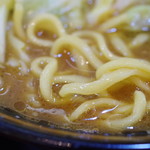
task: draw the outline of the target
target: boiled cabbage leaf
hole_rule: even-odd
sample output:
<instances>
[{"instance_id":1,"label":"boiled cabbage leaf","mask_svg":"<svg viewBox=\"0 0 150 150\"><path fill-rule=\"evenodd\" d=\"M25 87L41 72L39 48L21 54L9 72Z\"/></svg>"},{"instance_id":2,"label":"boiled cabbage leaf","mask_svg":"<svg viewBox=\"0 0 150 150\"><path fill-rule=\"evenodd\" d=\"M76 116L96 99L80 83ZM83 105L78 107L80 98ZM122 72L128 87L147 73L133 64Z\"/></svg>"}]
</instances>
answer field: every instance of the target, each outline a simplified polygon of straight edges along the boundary
<instances>
[{"instance_id":1,"label":"boiled cabbage leaf","mask_svg":"<svg viewBox=\"0 0 150 150\"><path fill-rule=\"evenodd\" d=\"M138 31L141 30L146 31L150 31L150 5L140 5L135 7L134 7L129 10L128 10L127 14L128 18L127 21L128 27L126 28L131 28L129 29Z\"/></svg>"},{"instance_id":2,"label":"boiled cabbage leaf","mask_svg":"<svg viewBox=\"0 0 150 150\"><path fill-rule=\"evenodd\" d=\"M64 24L66 24L71 27L76 28L82 27L84 23L83 20L83 15L82 11L83 11L82 7L85 6L82 4L86 1L76 0L40 0L16 0L16 2L21 2L24 8L24 18L25 22L27 22L32 19L35 15L43 13L51 13L57 16L63 23ZM67 23L69 22L70 24Z\"/></svg>"}]
</instances>

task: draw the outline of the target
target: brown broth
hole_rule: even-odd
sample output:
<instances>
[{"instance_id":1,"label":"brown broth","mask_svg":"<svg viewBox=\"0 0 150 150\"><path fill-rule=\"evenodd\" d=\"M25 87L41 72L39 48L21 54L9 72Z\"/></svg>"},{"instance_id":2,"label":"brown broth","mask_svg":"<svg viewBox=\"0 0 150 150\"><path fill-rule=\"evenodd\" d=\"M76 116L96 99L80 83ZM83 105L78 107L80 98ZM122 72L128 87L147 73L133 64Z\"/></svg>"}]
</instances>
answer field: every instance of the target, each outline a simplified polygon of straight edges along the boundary
<instances>
[{"instance_id":1,"label":"brown broth","mask_svg":"<svg viewBox=\"0 0 150 150\"><path fill-rule=\"evenodd\" d=\"M88 96L73 94L75 95L70 95L62 99L59 95L59 91L64 84L57 83L53 84L52 90L53 90L54 99L66 101L65 105L60 105L52 104L44 100L41 95L39 89L39 78L35 77L30 69L30 61L28 65L29 70L27 75L21 74L20 71L20 67L15 68L10 66L6 64L1 70L0 75L3 83L0 83L0 105L7 107L16 111L30 118L34 118L38 120L45 120L49 124L54 124L62 128L69 128L75 130L81 130L91 132L97 132L101 133L110 132L115 132L102 125L99 124L98 119L101 117L102 121L106 114L107 115L111 114L116 107L112 107L94 108L90 110L85 113L78 119L74 122L68 121L67 117L81 104L86 101L92 100L100 97L106 97L98 93L91 95L86 95ZM64 47L59 54L55 56L58 62L58 70L57 75L65 74L65 72L68 74L75 74L79 75L83 73L83 71L78 69L76 65L76 60L74 59L69 47ZM127 81L124 85L116 91L112 88L116 88L115 85L108 89L109 94L110 92L110 97L128 103L133 103L133 94L135 90L142 90L134 85ZM28 41L26 43L26 51L30 58L32 59L43 56L50 56L50 52L51 48L45 48L34 45ZM144 60L150 61L150 41L149 41L139 47L134 49L133 52L136 58L146 59ZM138 130L149 130L149 121L150 123L149 113L147 113L143 119L143 120L138 122L134 127ZM40 30L36 32L36 36L43 39L56 41L57 37L55 34L49 35L46 31ZM122 34L126 42L129 42L133 36L133 32L127 32L119 30L115 33ZM36 95L35 100L41 103L36 107L31 104L28 99L28 95L35 94ZM109 33L102 33L107 40L107 44L109 48L114 54L118 55L108 38ZM7 61L10 57L18 58L12 51L12 47L9 45L7 45L7 52L6 57ZM90 72L86 73L86 77L95 78L95 71L93 67L89 64ZM95 26L93 27L86 25L83 29L99 32L98 27ZM69 34L79 29L67 29ZM102 54L99 58L106 62L107 61ZM150 93L143 92L145 93L148 100L150 99ZM89 0L89 7L92 7ZM103 113L104 111L108 111L107 114ZM149 84L149 81L145 81L145 83ZM90 42L94 45L94 41ZM31 84L27 85L31 80ZM134 35L139 34L135 32ZM94 0L93 1L90 2L94 3Z\"/></svg>"}]
</instances>

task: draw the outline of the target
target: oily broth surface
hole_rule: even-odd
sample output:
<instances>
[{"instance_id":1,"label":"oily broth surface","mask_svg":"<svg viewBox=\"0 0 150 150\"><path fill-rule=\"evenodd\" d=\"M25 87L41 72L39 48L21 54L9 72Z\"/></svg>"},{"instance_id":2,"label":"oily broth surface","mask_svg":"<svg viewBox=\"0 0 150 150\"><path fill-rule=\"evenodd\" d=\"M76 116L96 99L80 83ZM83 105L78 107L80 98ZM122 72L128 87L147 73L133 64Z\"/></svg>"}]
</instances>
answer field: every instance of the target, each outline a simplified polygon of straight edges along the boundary
<instances>
[{"instance_id":1,"label":"oily broth surface","mask_svg":"<svg viewBox=\"0 0 150 150\"><path fill-rule=\"evenodd\" d=\"M68 101L66 106L58 106L52 105L45 101L41 96L38 89L39 83L39 79L32 75L30 69L28 75L23 75L19 72L19 68L15 69L6 65L4 68L2 68L1 76L4 81L1 85L0 94L0 105L8 107L20 113L21 113L30 118L34 118L38 120L44 120L48 122L52 123L63 128L69 128L77 130L84 130L90 132L103 132L101 133L109 132L113 132L103 126L103 130L99 129L99 124L97 120L99 117L103 117L103 115L109 115L116 108L95 108L91 110L86 113L75 122L71 122L67 120L67 115L84 101L88 99L89 100L98 97L100 95L94 95L84 96L76 95L72 98L68 96L67 99L72 99L69 103ZM64 71L69 69L69 72L79 74L79 70L74 68L76 68L75 61L72 57L72 53L64 48L61 53L57 55L57 59L59 63L59 70ZM133 91L138 87L131 85L128 83L117 91L113 91L113 87L108 90L112 96L120 100L130 102L132 103L131 99L133 99L133 94L132 96ZM30 57L34 58L42 56L48 55L50 49L44 49L40 47L37 47L27 42L27 51ZM41 104L40 108L34 108L28 101L27 94L32 93L30 88L26 85L30 80L33 83L29 86L33 86L36 90L34 91L37 96L37 99ZM150 60L150 56L148 54L147 56L150 45L150 43L147 42L142 48L144 54L141 54L140 48L134 50L138 58L145 58L146 60ZM143 120L136 125L138 130L148 129L149 123L149 118L145 116ZM53 90L57 99L59 99L58 92L63 85L57 83L53 85ZM92 78L95 74L91 71L87 76ZM146 95L149 100L150 95ZM11 55L9 52L7 56ZM96 124L93 126L93 122ZM103 113L105 111L108 113ZM78 99L78 102L75 100ZM48 37L43 37L46 38ZM91 69L92 71L92 66Z\"/></svg>"},{"instance_id":2,"label":"oily broth surface","mask_svg":"<svg viewBox=\"0 0 150 150\"><path fill-rule=\"evenodd\" d=\"M0 75L4 82L0 86L0 105L7 107L16 111L24 115L30 119L34 118L34 119L39 121L43 120L46 121L49 126L54 125L61 128L67 128L75 130L81 130L93 133L104 133L108 132L113 133L114 131L104 126L99 123L98 118L102 118L106 115L110 115L116 107L94 108L87 112L82 115L76 122L72 122L67 119L68 115L85 101L95 99L102 96L97 94L87 96L77 95L77 94L65 97L65 99L63 98L66 101L67 105L53 105L44 100L41 95L39 89L39 78L35 77L29 69L27 75L23 75L20 71L19 67L15 69L7 65L5 65L2 70ZM91 78L91 79L95 76L94 69L89 64L90 72L79 71L76 65L76 61L73 56L68 47L64 47L61 51L56 57L58 61L58 74L61 72L66 72L72 74L85 74L83 75ZM126 80L126 84L117 91L112 90L118 85L112 86L108 91L110 92L112 97L124 102L133 103L133 91L138 90L142 90L137 87ZM26 50L31 59L34 59L43 56L49 56L50 48L45 48L34 45L28 41L26 41ZM136 58L141 58L150 61L150 42L148 42L143 45L137 48L135 48L133 52ZM53 41L57 39L57 35L53 34L51 35L46 32L47 31L39 30L35 33L37 37L47 40L48 39ZM149 121L148 112L142 121L135 125L135 129L142 130L144 129L149 130ZM118 29L116 32L124 35L124 41L129 42L133 36L133 32L122 31ZM63 84L55 83L52 88L56 99L61 99L58 93ZM119 55L115 50L110 41L108 35L113 33L110 32L102 34L105 36L108 47L114 52L112 53ZM76 31L82 30L86 30L95 31L99 33L97 26L92 27L87 24L86 28L80 29L76 29ZM7 51L6 58L8 59L9 57L14 55L11 51L12 47L9 46L9 43L7 43ZM69 28L69 24L64 25L69 34L73 33L75 30ZM95 0L89 0L89 7L88 9L93 7ZM40 101L35 108L30 101ZM106 62L106 60L100 52L99 58ZM32 95L36 95L35 99L29 99L28 95ZM150 97L150 93L149 96L146 92L146 97L149 101ZM134 34L137 35L136 31ZM147 82L148 86L150 84Z\"/></svg>"}]
</instances>

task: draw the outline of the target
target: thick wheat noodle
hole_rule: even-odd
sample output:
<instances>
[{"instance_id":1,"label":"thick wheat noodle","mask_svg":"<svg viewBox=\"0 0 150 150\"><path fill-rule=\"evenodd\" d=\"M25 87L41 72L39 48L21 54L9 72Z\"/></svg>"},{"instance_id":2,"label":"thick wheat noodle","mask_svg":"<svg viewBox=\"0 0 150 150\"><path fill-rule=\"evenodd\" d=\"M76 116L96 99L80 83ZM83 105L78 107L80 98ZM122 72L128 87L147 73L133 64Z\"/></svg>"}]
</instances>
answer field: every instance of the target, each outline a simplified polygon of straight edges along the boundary
<instances>
[{"instance_id":1,"label":"thick wheat noodle","mask_svg":"<svg viewBox=\"0 0 150 150\"><path fill-rule=\"evenodd\" d=\"M67 47L67 50L77 50L75 51L79 53L77 54L84 56L89 62L93 67L97 69L98 67L102 65L102 63L95 55L91 50L90 48L84 41L77 37L72 35L65 35L59 38L59 39L55 41L50 52L51 57L52 56L57 55L60 51L61 53L62 48Z\"/></svg>"},{"instance_id":2,"label":"thick wheat noodle","mask_svg":"<svg viewBox=\"0 0 150 150\"><path fill-rule=\"evenodd\" d=\"M51 34L55 34L59 37L60 37L65 34L65 31L61 23L57 17L51 14L41 14L32 19L28 25L27 32L27 36L30 41L34 44L39 45L37 46L50 47L52 46L54 42L50 40L45 40L41 38L39 38L36 36L36 32L38 32L38 30L42 30L47 32Z\"/></svg>"},{"instance_id":3,"label":"thick wheat noodle","mask_svg":"<svg viewBox=\"0 0 150 150\"><path fill-rule=\"evenodd\" d=\"M117 105L118 106L122 104L122 102L109 98L98 98L100 99L91 100L84 102L78 107L76 108L70 116L71 117L69 117L71 121L73 121L77 119L84 113L93 108L98 107L105 107L105 106L109 107L113 107Z\"/></svg>"},{"instance_id":4,"label":"thick wheat noodle","mask_svg":"<svg viewBox=\"0 0 150 150\"><path fill-rule=\"evenodd\" d=\"M114 60L107 63L106 63L98 68L96 72L96 78L100 78L103 74L113 71L120 68L136 69L143 71L143 73L146 72L144 73L150 74L150 63L146 61L140 59L130 58L119 58L121 59Z\"/></svg>"},{"instance_id":5,"label":"thick wheat noodle","mask_svg":"<svg viewBox=\"0 0 150 150\"><path fill-rule=\"evenodd\" d=\"M40 77L40 75L42 72L44 68L44 66L45 66L49 63L51 63L54 59L54 58L46 56L42 56L44 57L39 57L33 60L31 64L31 70L32 72L36 77ZM67 75L63 74L65 75L61 74L63 75L58 75L54 76L54 81L52 82L57 83L64 83L81 82L85 83L83 82L89 82L93 80L90 78L79 75ZM41 65L45 65L43 66L41 68Z\"/></svg>"},{"instance_id":6,"label":"thick wheat noodle","mask_svg":"<svg viewBox=\"0 0 150 150\"><path fill-rule=\"evenodd\" d=\"M135 124L140 120L142 119L145 114L146 110L146 99L145 95L141 92L139 91L135 91L134 96L134 104L133 109L130 115L126 117L124 117L120 119L113 119L113 115L109 117L111 119L107 119L105 123L106 123L107 126L109 126L109 128L113 128L117 130L119 130L120 128L120 130L124 129L128 126L131 126Z\"/></svg>"},{"instance_id":7,"label":"thick wheat noodle","mask_svg":"<svg viewBox=\"0 0 150 150\"><path fill-rule=\"evenodd\" d=\"M66 84L61 88L60 93L59 91L60 96L65 97L66 95L73 94L80 94L87 95L99 93L106 90L113 85L119 82L132 76L137 75L139 74L137 70L131 69L120 69L116 70L107 74L105 74L100 78L99 79L92 82L86 83L74 83ZM141 73L140 74L141 76Z\"/></svg>"},{"instance_id":8,"label":"thick wheat noodle","mask_svg":"<svg viewBox=\"0 0 150 150\"><path fill-rule=\"evenodd\" d=\"M99 33L92 31L79 31L72 34L80 37L88 37L95 41L98 46L99 51L101 51L104 56L109 60L112 60L120 58L120 57L112 53L108 47L106 43L106 41L103 35Z\"/></svg>"},{"instance_id":9,"label":"thick wheat noodle","mask_svg":"<svg viewBox=\"0 0 150 150\"><path fill-rule=\"evenodd\" d=\"M40 91L42 95L46 101L51 102L53 101L52 89L52 85L54 78L54 76L57 70L58 65L56 60L57 59L53 58L52 57L51 62L48 63L45 67L40 75L40 79L39 83Z\"/></svg>"}]
</instances>

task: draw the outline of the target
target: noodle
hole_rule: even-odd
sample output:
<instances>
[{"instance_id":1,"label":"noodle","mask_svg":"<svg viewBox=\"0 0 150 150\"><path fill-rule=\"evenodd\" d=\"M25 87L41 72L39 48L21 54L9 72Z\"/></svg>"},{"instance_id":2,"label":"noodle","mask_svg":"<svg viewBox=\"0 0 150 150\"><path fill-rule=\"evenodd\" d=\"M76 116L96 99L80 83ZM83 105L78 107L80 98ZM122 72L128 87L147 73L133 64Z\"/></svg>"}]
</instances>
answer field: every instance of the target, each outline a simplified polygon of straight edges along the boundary
<instances>
[{"instance_id":1,"label":"noodle","mask_svg":"<svg viewBox=\"0 0 150 150\"><path fill-rule=\"evenodd\" d=\"M142 92L136 91L135 90L134 97L134 105L131 115L130 115L127 117L121 119L117 119L116 121L116 119L112 120L111 117L113 117L112 115L108 121L107 119L107 125L111 128L116 128L117 130L121 128L125 128L127 126L133 126L131 125L137 122L144 116L146 108L146 100L145 96Z\"/></svg>"},{"instance_id":2,"label":"noodle","mask_svg":"<svg viewBox=\"0 0 150 150\"><path fill-rule=\"evenodd\" d=\"M104 74L102 77L95 81L88 83L72 83L64 85L61 89L59 93L62 97L66 96L66 95L75 93L76 94L90 95L91 94L100 93L102 91L106 90L113 85L119 82L132 76L141 76L141 73L137 72L139 71L128 69L119 69L117 70L107 74Z\"/></svg>"},{"instance_id":3,"label":"noodle","mask_svg":"<svg viewBox=\"0 0 150 150\"><path fill-rule=\"evenodd\" d=\"M72 121L76 119L85 112L93 108L94 107L100 107L100 106L102 107L106 105L107 107L107 105L110 106L114 106L118 105L117 106L121 104L121 103L117 101L112 99L102 98L101 99L91 100L93 101L88 101L83 103L71 114L70 119Z\"/></svg>"},{"instance_id":4,"label":"noodle","mask_svg":"<svg viewBox=\"0 0 150 150\"><path fill-rule=\"evenodd\" d=\"M32 20L28 26L27 31L27 35L30 41L35 44L41 46L49 47L53 45L53 42L52 41L40 39L35 36L35 33L40 29L44 30L57 35L57 36L61 36L66 33L65 32L65 31L62 25L61 26L61 22L57 19L58 18L54 16L49 14L40 14L42 15L38 16Z\"/></svg>"},{"instance_id":5,"label":"noodle","mask_svg":"<svg viewBox=\"0 0 150 150\"><path fill-rule=\"evenodd\" d=\"M116 50L121 54L126 57L130 57L134 55L132 54L130 49L127 47L125 42L117 35L112 35L110 38L112 44L114 45L115 49Z\"/></svg>"},{"instance_id":6,"label":"noodle","mask_svg":"<svg viewBox=\"0 0 150 150\"><path fill-rule=\"evenodd\" d=\"M100 34L94 32L88 31L80 31L78 34L78 32L74 34L80 36L90 37L94 40L95 40L98 46L99 50L100 51L101 51L104 56L109 60L112 60L120 58L119 57L115 55L111 52L107 46L106 42L103 36Z\"/></svg>"},{"instance_id":7,"label":"noodle","mask_svg":"<svg viewBox=\"0 0 150 150\"><path fill-rule=\"evenodd\" d=\"M0 63L4 63L5 59L5 54L6 42L5 44L6 41L5 36L6 36L5 32L6 30L5 25L6 27L6 22L7 14L6 7L5 6L1 6L0 9L0 21L1 19L0 26L0 32L1 30L0 35Z\"/></svg>"},{"instance_id":8,"label":"noodle","mask_svg":"<svg viewBox=\"0 0 150 150\"><path fill-rule=\"evenodd\" d=\"M48 63L47 64L51 62L52 60L53 62L53 58L49 57L40 57L35 59L34 59L31 64L31 69L34 74L35 75L39 77L42 72L42 68L39 66L42 64Z\"/></svg>"},{"instance_id":9,"label":"noodle","mask_svg":"<svg viewBox=\"0 0 150 150\"><path fill-rule=\"evenodd\" d=\"M20 39L25 40L26 38L26 36L24 32L23 27L22 20L23 22L23 12L24 14L23 5L22 7L21 3L17 2L15 5L13 18L14 20L13 19L14 25L14 30L16 34Z\"/></svg>"},{"instance_id":10,"label":"noodle","mask_svg":"<svg viewBox=\"0 0 150 150\"><path fill-rule=\"evenodd\" d=\"M13 48L14 52L16 53L19 58L20 56L20 60L21 59L25 62L27 62L25 63L29 62L30 58L29 57L24 50L25 48L25 43L21 41L21 40L14 36L14 35L11 31L7 34L10 34L8 35L10 44Z\"/></svg>"},{"instance_id":11,"label":"noodle","mask_svg":"<svg viewBox=\"0 0 150 150\"><path fill-rule=\"evenodd\" d=\"M140 46L145 43L150 39L150 36L148 34L140 33L142 34L138 34L132 41L130 45L131 48L134 48Z\"/></svg>"},{"instance_id":12,"label":"noodle","mask_svg":"<svg viewBox=\"0 0 150 150\"><path fill-rule=\"evenodd\" d=\"M96 78L98 78L105 73L121 68L137 69L143 71L143 73L145 72L149 74L150 72L150 66L149 62L143 60L130 58L123 58L119 59L116 60L112 61L111 61L105 64L99 68L98 69L96 72Z\"/></svg>"},{"instance_id":13,"label":"noodle","mask_svg":"<svg viewBox=\"0 0 150 150\"><path fill-rule=\"evenodd\" d=\"M122 25L123 27L125 23L126 24L130 24L130 29L128 30L132 29L132 24L134 24L134 29L132 30L138 30L136 31L140 30L142 24L146 25L147 27L147 23L145 24L144 22L148 22L148 21L147 17L148 19L150 12L150 6L148 5L138 5L140 6L136 6L131 8L127 11L120 15L116 16L105 22L101 25L100 29L104 31L105 30L107 30L115 26L117 26L117 27ZM143 19L143 23L142 21L140 24L140 20Z\"/></svg>"},{"instance_id":14,"label":"noodle","mask_svg":"<svg viewBox=\"0 0 150 150\"><path fill-rule=\"evenodd\" d=\"M57 70L57 61L53 58L52 57L50 63L47 64L42 72L40 76L40 90L42 95L47 101L51 101L52 99L52 90L51 86L52 86L53 77Z\"/></svg>"},{"instance_id":15,"label":"noodle","mask_svg":"<svg viewBox=\"0 0 150 150\"><path fill-rule=\"evenodd\" d=\"M64 35L61 39L60 37L58 40L57 39L53 46L50 53L53 57L55 55L62 49L60 48L66 45L69 47L67 48L75 49L86 58L87 58L87 59L91 64L94 68L98 68L101 64L101 62L90 50L89 46L80 39L74 36L65 35L65 37Z\"/></svg>"},{"instance_id":16,"label":"noodle","mask_svg":"<svg viewBox=\"0 0 150 150\"><path fill-rule=\"evenodd\" d=\"M82 82L80 83L84 82L82 83L86 82L84 83L92 81L90 80L92 79L83 76L75 75L63 75L61 76L55 76L54 78L54 82L57 83L71 83L69 82L73 83L72 82L76 83L77 82Z\"/></svg>"},{"instance_id":17,"label":"noodle","mask_svg":"<svg viewBox=\"0 0 150 150\"><path fill-rule=\"evenodd\" d=\"M109 14L114 10L110 9L112 5L114 0L108 0L110 1L104 0L99 0L101 1L96 1L94 9L89 13L88 14L88 19L91 24L96 24L96 23L101 21L101 20L109 15Z\"/></svg>"}]
</instances>

